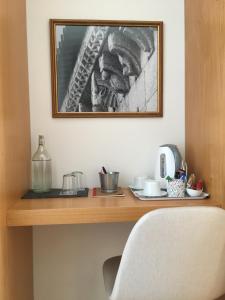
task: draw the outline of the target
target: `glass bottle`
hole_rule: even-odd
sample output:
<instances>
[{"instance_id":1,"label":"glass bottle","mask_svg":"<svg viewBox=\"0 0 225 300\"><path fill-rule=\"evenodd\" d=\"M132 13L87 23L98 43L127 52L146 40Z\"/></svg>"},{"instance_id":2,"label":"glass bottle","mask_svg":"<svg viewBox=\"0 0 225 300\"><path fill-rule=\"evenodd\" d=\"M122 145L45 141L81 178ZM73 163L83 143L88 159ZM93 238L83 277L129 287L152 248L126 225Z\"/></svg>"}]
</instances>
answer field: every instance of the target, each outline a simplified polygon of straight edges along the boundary
<instances>
[{"instance_id":1,"label":"glass bottle","mask_svg":"<svg viewBox=\"0 0 225 300\"><path fill-rule=\"evenodd\" d=\"M51 158L47 151L45 147L45 142L44 137L43 135L39 135L39 145L37 150L34 154L32 158L32 190L35 192L40 193L49 191L51 189L52 181L51 159Z\"/></svg>"}]
</instances>

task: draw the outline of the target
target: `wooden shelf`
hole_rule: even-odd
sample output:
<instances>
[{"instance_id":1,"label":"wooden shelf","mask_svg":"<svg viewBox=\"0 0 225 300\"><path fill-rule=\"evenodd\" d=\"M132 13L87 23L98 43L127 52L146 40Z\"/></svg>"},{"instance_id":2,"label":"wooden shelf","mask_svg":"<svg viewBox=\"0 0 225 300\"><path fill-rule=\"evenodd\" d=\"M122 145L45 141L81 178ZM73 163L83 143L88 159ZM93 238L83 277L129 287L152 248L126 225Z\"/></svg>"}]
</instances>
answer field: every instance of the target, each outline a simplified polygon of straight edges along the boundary
<instances>
[{"instance_id":1,"label":"wooden shelf","mask_svg":"<svg viewBox=\"0 0 225 300\"><path fill-rule=\"evenodd\" d=\"M7 217L7 222L8 226L24 226L43 225L66 224L93 223L122 222L135 221L143 215L148 212L155 209L167 207L192 206L220 206L218 203L210 199L198 200L190 200L174 199L163 201L141 201L135 198L131 192L126 188L124 189L125 197L92 197L89 191L89 197L69 198L34 199L20 199L8 210Z\"/></svg>"}]
</instances>

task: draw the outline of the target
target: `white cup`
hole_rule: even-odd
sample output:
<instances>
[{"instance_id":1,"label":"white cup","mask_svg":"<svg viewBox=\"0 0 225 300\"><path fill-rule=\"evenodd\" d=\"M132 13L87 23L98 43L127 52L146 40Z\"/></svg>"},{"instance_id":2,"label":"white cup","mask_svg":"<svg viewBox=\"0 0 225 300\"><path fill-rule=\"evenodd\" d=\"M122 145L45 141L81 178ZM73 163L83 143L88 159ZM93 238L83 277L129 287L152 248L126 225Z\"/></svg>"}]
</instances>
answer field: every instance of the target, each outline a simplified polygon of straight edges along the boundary
<instances>
[{"instance_id":1,"label":"white cup","mask_svg":"<svg viewBox=\"0 0 225 300\"><path fill-rule=\"evenodd\" d=\"M143 189L144 187L145 180L148 178L145 176L136 176L135 178L134 176L133 184L133 188L136 189Z\"/></svg>"},{"instance_id":2,"label":"white cup","mask_svg":"<svg viewBox=\"0 0 225 300\"><path fill-rule=\"evenodd\" d=\"M161 194L160 186L160 182L156 180L145 180L144 185L144 189L143 194L146 196L160 196Z\"/></svg>"}]
</instances>

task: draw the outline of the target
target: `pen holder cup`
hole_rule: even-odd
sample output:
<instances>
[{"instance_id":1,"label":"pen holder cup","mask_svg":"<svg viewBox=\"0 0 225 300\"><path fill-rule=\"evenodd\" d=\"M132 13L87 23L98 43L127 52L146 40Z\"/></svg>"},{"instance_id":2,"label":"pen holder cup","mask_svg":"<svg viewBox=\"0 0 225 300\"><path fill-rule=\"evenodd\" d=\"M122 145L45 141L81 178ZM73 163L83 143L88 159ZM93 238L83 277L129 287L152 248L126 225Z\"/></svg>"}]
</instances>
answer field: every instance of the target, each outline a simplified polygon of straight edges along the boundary
<instances>
[{"instance_id":1,"label":"pen holder cup","mask_svg":"<svg viewBox=\"0 0 225 300\"><path fill-rule=\"evenodd\" d=\"M100 183L102 193L103 192L108 193L112 193L117 191L118 187L119 172L110 172L106 173L99 173Z\"/></svg>"},{"instance_id":2,"label":"pen holder cup","mask_svg":"<svg viewBox=\"0 0 225 300\"><path fill-rule=\"evenodd\" d=\"M181 198L185 196L185 182L182 181L184 180L178 179L174 179L172 180L167 182L167 189L168 197L175 198Z\"/></svg>"}]
</instances>

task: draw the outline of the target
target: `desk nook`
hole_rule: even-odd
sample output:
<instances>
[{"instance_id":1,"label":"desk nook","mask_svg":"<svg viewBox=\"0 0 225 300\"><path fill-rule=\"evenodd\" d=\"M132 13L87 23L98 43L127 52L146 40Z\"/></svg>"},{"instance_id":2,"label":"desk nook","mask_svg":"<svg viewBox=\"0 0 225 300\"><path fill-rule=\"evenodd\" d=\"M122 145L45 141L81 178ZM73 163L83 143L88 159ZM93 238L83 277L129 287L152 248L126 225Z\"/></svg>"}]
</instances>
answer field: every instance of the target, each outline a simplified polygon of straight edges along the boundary
<instances>
[{"instance_id":1,"label":"desk nook","mask_svg":"<svg viewBox=\"0 0 225 300\"><path fill-rule=\"evenodd\" d=\"M104 1L0 0L0 21L1 26L0 43L0 258L0 300L105 300L102 272L102 265L106 258L121 255L130 232L140 218L149 212L162 208L193 207L201 210L202 207L225 208L225 117L225 90L224 86L225 70L225 1L199 0L111 1L107 8ZM152 178L157 150L165 143L177 144L187 164L189 175L195 173L196 177L205 181L203 191L209 193L210 197L202 199L193 199L185 197L141 200L132 191L128 186L135 175L148 175ZM65 180L73 180L73 170L82 170L88 177L85 188L89 188L88 197L27 199L21 198L31 186L31 157L35 150L38 133L44 135L52 161L53 187L62 187L63 174L69 175ZM82 36L87 32L85 42L78 36L74 44L82 44L80 57L85 63L85 70L82 65L77 68L68 67L73 76L68 76L66 68L67 58L73 59L66 42L62 48L63 31L71 43L71 26L79 24L78 20L88 16L95 21L101 14L107 19L140 19L141 23L135 23L136 28L129 28L133 21L125 22L122 29L119 22L105 21L103 31L81 28ZM122 188L123 197L113 197L93 195L93 187L100 187L98 174L101 164L120 172L119 184ZM52 46L64 59L64 65L58 64L58 68L67 75L58 77L60 84L57 88L57 73L51 82L51 64L56 63L55 58L49 54ZM53 46L49 26L49 19L60 17L64 22L57 19L57 39ZM137 26L153 19L159 21L160 31L155 27L156 22L149 23L150 40L145 41L145 32ZM60 98L55 116L51 106L51 83L54 91L59 90ZM129 119L125 113L115 118L118 107L122 110L129 107ZM75 106L77 118L71 118L70 112L60 112ZM90 62L84 59L92 43L92 35L95 43L91 51ZM148 72L158 64L158 76L148 76ZM142 112L143 106L155 110L150 117ZM164 189L155 184L155 191L164 197ZM63 93L68 85L71 93L67 97ZM104 114L112 117L101 118L102 112L96 109L105 109ZM107 93L107 103L98 103ZM76 87L73 79L77 81L86 76ZM71 104L70 99L74 94L77 98ZM158 58L153 52L159 46ZM132 105L128 105L129 99L136 99ZM216 232L212 232L210 238L217 238ZM185 173L179 177L186 182ZM110 69L109 61L116 62ZM125 44L134 46L127 50ZM157 88L151 93L152 85ZM150 85L145 85L147 77ZM89 118L94 113L97 118ZM87 87L84 92L83 81ZM81 117L85 109L85 118ZM139 41L133 43L134 37ZM200 179L198 187L202 188ZM77 20L71 24L72 18ZM94 110L89 114L88 109Z\"/></svg>"}]
</instances>

